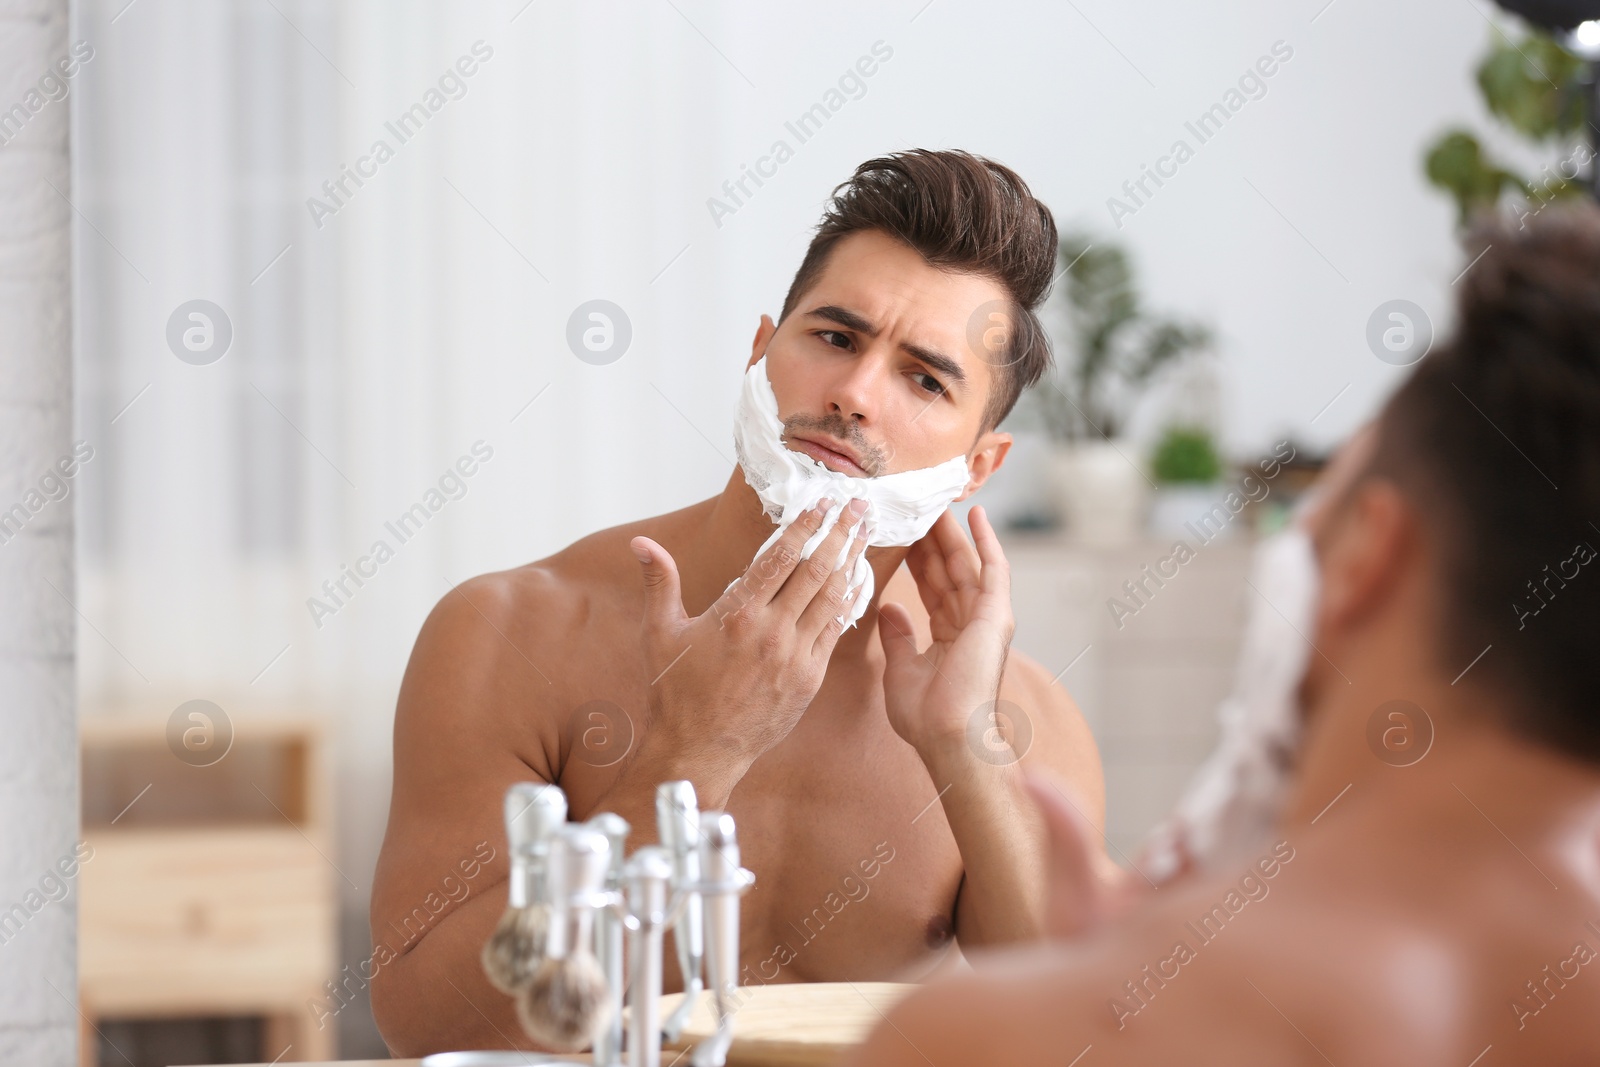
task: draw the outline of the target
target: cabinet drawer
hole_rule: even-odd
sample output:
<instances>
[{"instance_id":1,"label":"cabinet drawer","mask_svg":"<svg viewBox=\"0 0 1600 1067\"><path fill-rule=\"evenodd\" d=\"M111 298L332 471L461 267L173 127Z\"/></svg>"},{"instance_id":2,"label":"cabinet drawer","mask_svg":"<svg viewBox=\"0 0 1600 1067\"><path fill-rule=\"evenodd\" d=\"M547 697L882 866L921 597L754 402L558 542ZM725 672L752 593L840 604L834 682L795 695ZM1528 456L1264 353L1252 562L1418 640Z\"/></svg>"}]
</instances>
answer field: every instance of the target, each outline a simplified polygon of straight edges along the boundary
<instances>
[{"instance_id":1,"label":"cabinet drawer","mask_svg":"<svg viewBox=\"0 0 1600 1067\"><path fill-rule=\"evenodd\" d=\"M180 1003L186 1010L243 1011L272 1004L299 1005L336 973L333 955L335 908L332 879L337 876L313 843L293 828L184 829L105 831L86 835L94 854L80 869L80 981L85 999L99 1015L164 1014Z\"/></svg>"}]
</instances>

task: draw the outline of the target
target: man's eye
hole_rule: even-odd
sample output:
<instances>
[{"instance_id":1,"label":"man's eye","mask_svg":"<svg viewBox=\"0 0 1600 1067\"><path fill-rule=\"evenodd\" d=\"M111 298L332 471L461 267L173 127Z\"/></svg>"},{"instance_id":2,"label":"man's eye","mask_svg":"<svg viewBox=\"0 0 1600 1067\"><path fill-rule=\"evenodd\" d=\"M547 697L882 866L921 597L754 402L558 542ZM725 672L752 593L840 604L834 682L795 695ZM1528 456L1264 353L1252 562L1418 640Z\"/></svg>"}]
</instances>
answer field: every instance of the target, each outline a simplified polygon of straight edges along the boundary
<instances>
[{"instance_id":1,"label":"man's eye","mask_svg":"<svg viewBox=\"0 0 1600 1067\"><path fill-rule=\"evenodd\" d=\"M849 336L839 331L823 330L818 332L818 336L822 338L825 342L835 347L849 347ZM836 344L831 338L837 338L841 343Z\"/></svg>"},{"instance_id":2,"label":"man's eye","mask_svg":"<svg viewBox=\"0 0 1600 1067\"><path fill-rule=\"evenodd\" d=\"M924 372L919 372L914 376L918 379L924 380L927 384L923 384L923 388L940 395L944 394L946 390L942 383L936 378L931 375Z\"/></svg>"}]
</instances>

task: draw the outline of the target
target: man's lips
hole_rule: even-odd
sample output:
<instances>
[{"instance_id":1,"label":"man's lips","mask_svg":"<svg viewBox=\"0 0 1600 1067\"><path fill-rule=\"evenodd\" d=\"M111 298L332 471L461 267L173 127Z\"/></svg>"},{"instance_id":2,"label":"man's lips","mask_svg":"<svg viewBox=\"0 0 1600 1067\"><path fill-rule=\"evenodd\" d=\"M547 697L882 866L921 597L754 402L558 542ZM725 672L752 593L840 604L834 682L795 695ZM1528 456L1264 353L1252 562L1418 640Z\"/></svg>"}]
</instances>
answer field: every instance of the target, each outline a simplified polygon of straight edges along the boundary
<instances>
[{"instance_id":1,"label":"man's lips","mask_svg":"<svg viewBox=\"0 0 1600 1067\"><path fill-rule=\"evenodd\" d=\"M869 477L868 473L851 454L802 436L791 434L790 438L799 450L830 469L854 477Z\"/></svg>"}]
</instances>

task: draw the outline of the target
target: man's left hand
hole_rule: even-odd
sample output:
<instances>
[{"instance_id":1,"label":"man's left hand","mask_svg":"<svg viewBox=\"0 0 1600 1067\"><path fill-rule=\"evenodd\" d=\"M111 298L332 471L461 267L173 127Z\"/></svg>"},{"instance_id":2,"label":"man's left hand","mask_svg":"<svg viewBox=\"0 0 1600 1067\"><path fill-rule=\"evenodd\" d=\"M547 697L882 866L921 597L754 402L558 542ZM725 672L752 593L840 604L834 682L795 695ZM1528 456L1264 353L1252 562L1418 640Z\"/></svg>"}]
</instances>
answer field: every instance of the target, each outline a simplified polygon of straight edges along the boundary
<instances>
[{"instance_id":1,"label":"man's left hand","mask_svg":"<svg viewBox=\"0 0 1600 1067\"><path fill-rule=\"evenodd\" d=\"M887 715L896 732L921 753L965 739L973 716L981 714L987 730L1015 626L1010 597L1009 565L981 506L968 511L973 538L970 542L949 510L939 516L927 535L910 547L907 562L929 616L932 644L919 655L910 613L899 604L880 603L879 632L886 659L884 682Z\"/></svg>"}]
</instances>

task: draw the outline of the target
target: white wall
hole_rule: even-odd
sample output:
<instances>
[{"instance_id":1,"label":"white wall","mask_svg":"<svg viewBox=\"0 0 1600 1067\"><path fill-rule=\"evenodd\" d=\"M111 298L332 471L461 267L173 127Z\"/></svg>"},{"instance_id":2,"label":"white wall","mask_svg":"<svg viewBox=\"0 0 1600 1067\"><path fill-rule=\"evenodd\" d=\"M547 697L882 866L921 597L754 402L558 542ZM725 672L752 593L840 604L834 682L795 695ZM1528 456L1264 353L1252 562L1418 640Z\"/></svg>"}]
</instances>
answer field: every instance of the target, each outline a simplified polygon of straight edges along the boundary
<instances>
[{"instance_id":1,"label":"white wall","mask_svg":"<svg viewBox=\"0 0 1600 1067\"><path fill-rule=\"evenodd\" d=\"M61 496L57 461L72 454L72 430L69 109L38 89L69 49L68 14L64 0L8 0L0 5L0 123L5 123L0 154L0 513L0 606L0 842L0 1062L62 1067L77 1062L76 877L78 809L74 641L73 504Z\"/></svg>"}]
</instances>

